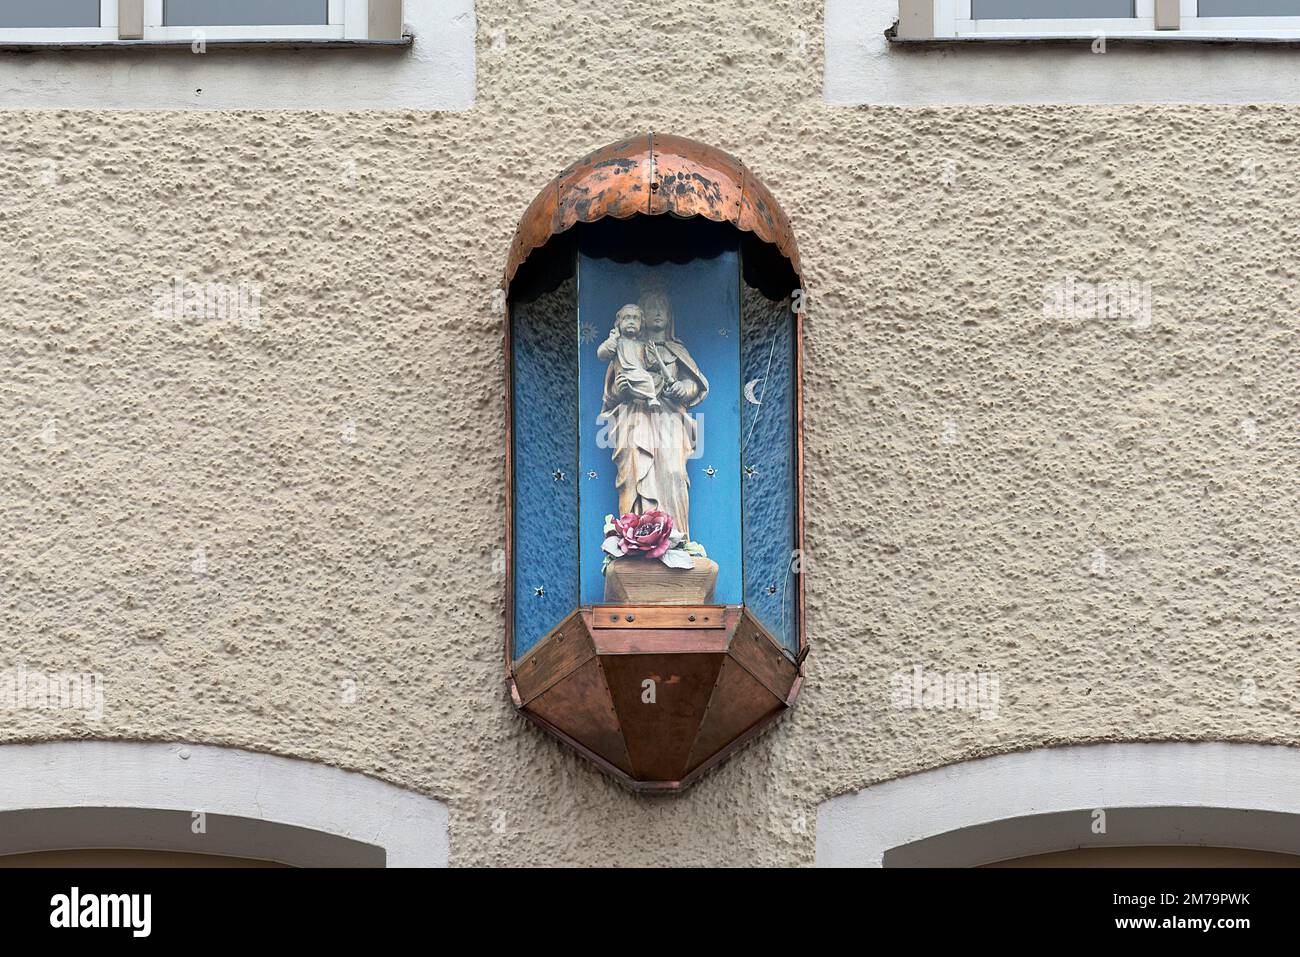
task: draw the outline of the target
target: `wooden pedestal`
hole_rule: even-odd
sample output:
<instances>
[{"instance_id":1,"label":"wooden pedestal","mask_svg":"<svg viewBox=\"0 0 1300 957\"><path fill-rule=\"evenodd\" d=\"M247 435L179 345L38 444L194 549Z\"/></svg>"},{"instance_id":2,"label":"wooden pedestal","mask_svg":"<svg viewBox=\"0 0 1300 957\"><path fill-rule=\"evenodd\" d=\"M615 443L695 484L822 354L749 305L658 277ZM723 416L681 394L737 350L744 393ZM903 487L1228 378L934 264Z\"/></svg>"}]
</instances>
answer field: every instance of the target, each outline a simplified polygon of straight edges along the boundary
<instances>
[{"instance_id":1,"label":"wooden pedestal","mask_svg":"<svg viewBox=\"0 0 1300 957\"><path fill-rule=\"evenodd\" d=\"M654 559L622 558L611 562L606 570L604 599L606 603L636 605L705 605L712 604L719 566L708 558L693 558L694 566L691 570L671 568Z\"/></svg>"}]
</instances>

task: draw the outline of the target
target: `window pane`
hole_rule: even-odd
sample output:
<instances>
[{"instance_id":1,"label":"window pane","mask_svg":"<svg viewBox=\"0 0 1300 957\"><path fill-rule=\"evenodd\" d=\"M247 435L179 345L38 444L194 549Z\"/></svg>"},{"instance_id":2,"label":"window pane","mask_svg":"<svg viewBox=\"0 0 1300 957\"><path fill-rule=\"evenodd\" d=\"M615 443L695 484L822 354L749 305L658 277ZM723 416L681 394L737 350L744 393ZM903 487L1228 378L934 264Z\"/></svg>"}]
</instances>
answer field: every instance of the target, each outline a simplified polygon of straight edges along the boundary
<instances>
[{"instance_id":1,"label":"window pane","mask_svg":"<svg viewBox=\"0 0 1300 957\"><path fill-rule=\"evenodd\" d=\"M1133 0L972 0L972 15L973 19L1054 19L1077 18L1123 18L1135 16ZM1240 0L1224 0L1234 3Z\"/></svg>"},{"instance_id":2,"label":"window pane","mask_svg":"<svg viewBox=\"0 0 1300 957\"><path fill-rule=\"evenodd\" d=\"M256 25L323 25L328 23L328 0L164 0L164 24L168 26L233 26Z\"/></svg>"},{"instance_id":3,"label":"window pane","mask_svg":"<svg viewBox=\"0 0 1300 957\"><path fill-rule=\"evenodd\" d=\"M742 457L743 461L744 603L792 656L799 652L798 618L799 596L796 553L795 394L794 314L789 296L778 302L769 301L760 291L745 283L742 292L741 336L742 358Z\"/></svg>"},{"instance_id":4,"label":"window pane","mask_svg":"<svg viewBox=\"0 0 1300 957\"><path fill-rule=\"evenodd\" d=\"M1199 15L1205 17L1279 16L1300 15L1300 0L1202 0L1199 4Z\"/></svg>"},{"instance_id":5,"label":"window pane","mask_svg":"<svg viewBox=\"0 0 1300 957\"><path fill-rule=\"evenodd\" d=\"M659 498L653 509L668 512L677 529L702 546L718 568L713 603L737 605L742 601L741 495L740 440L739 255L735 229L705 220L635 219L627 221L608 219L580 227L578 277L580 474L581 604L619 603L607 599L603 546L605 516L622 513L617 476L625 468L647 476L645 486ZM605 360L598 353L623 306L639 304L648 320L652 310L667 319L666 339L674 344L654 348L656 370L649 387L660 391L666 378L707 387L702 400L686 409L664 401L655 412L639 401L606 417L606 398L617 359ZM648 431L651 450L661 443L665 453L652 453L653 466L642 458L643 429ZM670 262L644 255L646 250L673 250ZM675 457L664 454L673 446L682 449Z\"/></svg>"},{"instance_id":6,"label":"window pane","mask_svg":"<svg viewBox=\"0 0 1300 957\"><path fill-rule=\"evenodd\" d=\"M100 23L100 0L41 0L37 2L30 0L0 0L0 27L9 28L48 27L98 27Z\"/></svg>"}]
</instances>

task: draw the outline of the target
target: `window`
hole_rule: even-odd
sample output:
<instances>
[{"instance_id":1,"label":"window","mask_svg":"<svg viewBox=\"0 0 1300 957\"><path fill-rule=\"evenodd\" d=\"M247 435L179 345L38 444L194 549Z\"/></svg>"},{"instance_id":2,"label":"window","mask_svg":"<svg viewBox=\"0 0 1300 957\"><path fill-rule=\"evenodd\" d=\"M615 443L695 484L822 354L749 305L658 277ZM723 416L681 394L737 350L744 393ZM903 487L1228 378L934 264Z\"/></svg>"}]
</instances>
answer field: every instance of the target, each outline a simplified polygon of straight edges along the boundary
<instances>
[{"instance_id":1,"label":"window","mask_svg":"<svg viewBox=\"0 0 1300 957\"><path fill-rule=\"evenodd\" d=\"M1199 7L1199 15L1203 17L1253 17L1300 16L1300 0L1201 0Z\"/></svg>"},{"instance_id":2,"label":"window","mask_svg":"<svg viewBox=\"0 0 1300 957\"><path fill-rule=\"evenodd\" d=\"M342 0L145 0L144 39L191 40L197 30L208 40L285 39L344 39L348 34L346 26L365 28L366 3L347 3ZM344 23L346 18L355 11L360 20L359 24Z\"/></svg>"},{"instance_id":3,"label":"window","mask_svg":"<svg viewBox=\"0 0 1300 957\"><path fill-rule=\"evenodd\" d=\"M0 0L0 44L37 46L45 44L106 43L125 41L168 43L264 41L393 41L402 39L402 0L39 0Z\"/></svg>"},{"instance_id":4,"label":"window","mask_svg":"<svg viewBox=\"0 0 1300 957\"><path fill-rule=\"evenodd\" d=\"M1094 38L1103 35L1108 38L1213 40L1217 39L1258 40L1300 39L1300 0L899 0L899 26L890 36L902 40L978 40Z\"/></svg>"},{"instance_id":5,"label":"window","mask_svg":"<svg viewBox=\"0 0 1300 957\"><path fill-rule=\"evenodd\" d=\"M264 25L326 25L330 23L328 0L163 0L163 24L170 26L241 26Z\"/></svg>"},{"instance_id":6,"label":"window","mask_svg":"<svg viewBox=\"0 0 1300 957\"><path fill-rule=\"evenodd\" d=\"M101 23L101 0L47 0L37 5L27 0L0 0L0 28L82 27L99 27Z\"/></svg>"},{"instance_id":7,"label":"window","mask_svg":"<svg viewBox=\"0 0 1300 957\"><path fill-rule=\"evenodd\" d=\"M1095 17L1134 17L1135 13L1133 0L972 0L972 17L976 19L1045 19Z\"/></svg>"},{"instance_id":8,"label":"window","mask_svg":"<svg viewBox=\"0 0 1300 957\"><path fill-rule=\"evenodd\" d=\"M21 43L78 42L103 42L118 40L117 17L118 0L44 0L38 3L27 0L0 0L0 42Z\"/></svg>"}]
</instances>

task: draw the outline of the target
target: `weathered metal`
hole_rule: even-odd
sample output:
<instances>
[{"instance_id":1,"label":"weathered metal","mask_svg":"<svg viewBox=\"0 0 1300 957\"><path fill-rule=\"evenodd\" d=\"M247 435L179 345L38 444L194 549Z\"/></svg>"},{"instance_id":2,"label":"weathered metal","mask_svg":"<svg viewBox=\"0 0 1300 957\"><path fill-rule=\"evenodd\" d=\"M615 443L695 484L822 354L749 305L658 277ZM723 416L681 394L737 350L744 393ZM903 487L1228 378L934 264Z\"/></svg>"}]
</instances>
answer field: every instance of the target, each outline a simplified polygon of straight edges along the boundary
<instances>
[{"instance_id":1,"label":"weathered metal","mask_svg":"<svg viewBox=\"0 0 1300 957\"><path fill-rule=\"evenodd\" d=\"M519 268L532 252L579 222L589 223L608 217L623 219L639 214L651 216L669 214L681 218L699 216L718 222L727 222L777 248L799 276L802 272L790 221L762 182L736 158L716 148L686 138L653 132L616 142L583 157L563 171L536 196L521 218L505 267L504 284L507 288Z\"/></svg>"},{"instance_id":2,"label":"weathered metal","mask_svg":"<svg viewBox=\"0 0 1300 957\"><path fill-rule=\"evenodd\" d=\"M659 628L643 631L599 627L595 620L610 609L602 606L577 610L515 665L511 696L527 718L558 736L635 790L678 791L745 743L793 705L800 681L799 670L775 641L742 607L712 606L709 610L722 617L723 628ZM660 609L634 609L632 614L646 614Z\"/></svg>"}]
</instances>

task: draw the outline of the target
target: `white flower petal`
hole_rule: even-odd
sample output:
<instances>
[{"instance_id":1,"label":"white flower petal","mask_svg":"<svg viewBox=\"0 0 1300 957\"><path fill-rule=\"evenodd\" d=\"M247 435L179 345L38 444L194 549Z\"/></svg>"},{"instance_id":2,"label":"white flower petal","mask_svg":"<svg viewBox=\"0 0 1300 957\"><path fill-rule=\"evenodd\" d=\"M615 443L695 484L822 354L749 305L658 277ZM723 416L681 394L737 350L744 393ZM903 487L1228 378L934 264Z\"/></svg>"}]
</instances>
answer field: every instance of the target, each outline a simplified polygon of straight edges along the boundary
<instances>
[{"instance_id":1,"label":"white flower petal","mask_svg":"<svg viewBox=\"0 0 1300 957\"><path fill-rule=\"evenodd\" d=\"M693 561L690 555L680 549L669 549L661 556L661 560L667 567L688 569L693 568Z\"/></svg>"}]
</instances>

